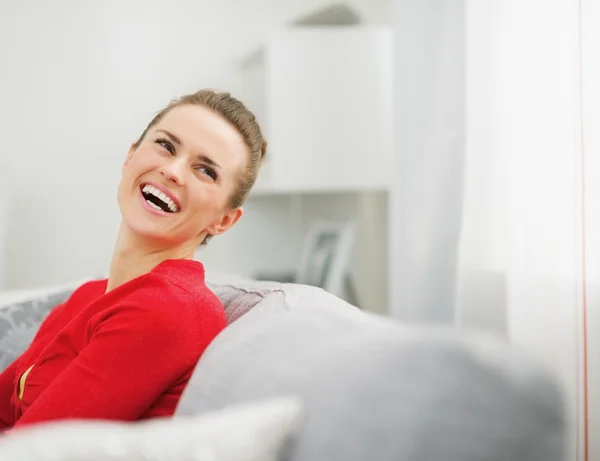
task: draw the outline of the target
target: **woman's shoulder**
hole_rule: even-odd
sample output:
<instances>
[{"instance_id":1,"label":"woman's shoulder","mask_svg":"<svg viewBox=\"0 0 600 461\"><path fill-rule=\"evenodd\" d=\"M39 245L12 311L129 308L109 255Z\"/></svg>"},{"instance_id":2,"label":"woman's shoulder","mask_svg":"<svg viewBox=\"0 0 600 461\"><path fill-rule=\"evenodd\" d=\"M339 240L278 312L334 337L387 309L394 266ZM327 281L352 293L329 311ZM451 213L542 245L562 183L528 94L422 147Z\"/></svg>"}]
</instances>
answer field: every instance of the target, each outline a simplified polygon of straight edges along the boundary
<instances>
[{"instance_id":1,"label":"woman's shoulder","mask_svg":"<svg viewBox=\"0 0 600 461\"><path fill-rule=\"evenodd\" d=\"M183 259L179 260L167 260L158 265L148 275L145 281L147 285L151 285L156 284L162 288L172 292L172 295L182 298L188 301L190 297L219 305L220 301L206 285L205 280L205 272L203 264L198 261L192 260Z\"/></svg>"},{"instance_id":2,"label":"woman's shoulder","mask_svg":"<svg viewBox=\"0 0 600 461\"><path fill-rule=\"evenodd\" d=\"M192 289L200 284L204 286L205 278L205 272L203 264L199 261L186 259L168 259L157 265L149 274L160 277L170 281L172 283L186 286L186 288Z\"/></svg>"},{"instance_id":3,"label":"woman's shoulder","mask_svg":"<svg viewBox=\"0 0 600 461\"><path fill-rule=\"evenodd\" d=\"M200 344L204 347L226 326L226 317L224 309L220 301L204 284L204 269L201 263L194 261L174 261L169 260L159 265L153 270L132 283L107 293L103 301L102 313L96 319L100 321L111 317L125 321L130 321L135 328L166 337L178 337L178 341L197 340L201 338Z\"/></svg>"},{"instance_id":4,"label":"woman's shoulder","mask_svg":"<svg viewBox=\"0 0 600 461\"><path fill-rule=\"evenodd\" d=\"M73 292L70 297L89 296L98 295L105 292L107 284L107 278L101 279L94 279L84 282L77 287Z\"/></svg>"},{"instance_id":5,"label":"woman's shoulder","mask_svg":"<svg viewBox=\"0 0 600 461\"><path fill-rule=\"evenodd\" d=\"M205 272L201 262L190 260L166 260L132 286L128 293L123 293L122 301L126 299L136 304L141 305L153 312L152 316L174 316L181 322L185 322L201 316L205 324L209 319L221 325L225 320L225 312L223 306L218 298L205 284Z\"/></svg>"},{"instance_id":6,"label":"woman's shoulder","mask_svg":"<svg viewBox=\"0 0 600 461\"><path fill-rule=\"evenodd\" d=\"M62 305L66 308L69 307L73 307L80 309L82 305L86 305L102 295L106 291L107 279L93 279L83 283L76 288L72 292Z\"/></svg>"},{"instance_id":7,"label":"woman's shoulder","mask_svg":"<svg viewBox=\"0 0 600 461\"><path fill-rule=\"evenodd\" d=\"M37 337L47 333L49 331L55 333L69 323L81 312L83 308L97 299L105 292L107 280L91 280L81 284L74 290L64 302L53 307L41 325L36 336Z\"/></svg>"}]
</instances>

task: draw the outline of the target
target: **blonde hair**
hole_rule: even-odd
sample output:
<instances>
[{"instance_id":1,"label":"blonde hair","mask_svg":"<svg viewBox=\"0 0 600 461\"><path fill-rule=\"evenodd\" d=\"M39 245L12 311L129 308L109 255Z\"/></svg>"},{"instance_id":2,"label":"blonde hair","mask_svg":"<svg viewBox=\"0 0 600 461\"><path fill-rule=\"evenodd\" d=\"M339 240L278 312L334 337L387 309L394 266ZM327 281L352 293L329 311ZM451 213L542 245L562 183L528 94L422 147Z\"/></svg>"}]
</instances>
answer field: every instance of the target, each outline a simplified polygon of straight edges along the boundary
<instances>
[{"instance_id":1,"label":"blonde hair","mask_svg":"<svg viewBox=\"0 0 600 461\"><path fill-rule=\"evenodd\" d=\"M256 180L262 161L266 154L267 142L264 138L260 127L254 114L240 101L227 92L221 92L209 89L203 89L194 93L185 95L173 101L155 115L134 145L137 148L151 128L155 125L173 108L185 105L195 105L211 109L232 125L242 137L249 151L249 157L247 167L240 175L238 186L230 199L229 205L232 209L241 206L245 201Z\"/></svg>"}]
</instances>

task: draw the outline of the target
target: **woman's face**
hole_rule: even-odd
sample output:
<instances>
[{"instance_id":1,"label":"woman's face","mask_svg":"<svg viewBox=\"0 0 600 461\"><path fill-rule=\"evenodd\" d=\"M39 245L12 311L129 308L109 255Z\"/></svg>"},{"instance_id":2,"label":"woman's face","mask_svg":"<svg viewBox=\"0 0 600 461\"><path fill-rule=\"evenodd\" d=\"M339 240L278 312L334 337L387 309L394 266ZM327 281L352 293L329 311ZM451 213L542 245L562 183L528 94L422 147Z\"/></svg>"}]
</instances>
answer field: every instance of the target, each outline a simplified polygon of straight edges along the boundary
<instances>
[{"instance_id":1,"label":"woman's face","mask_svg":"<svg viewBox=\"0 0 600 461\"><path fill-rule=\"evenodd\" d=\"M118 191L118 200L124 223L136 234L165 247L189 246L196 249L207 234L217 235L232 227L242 214L241 208L233 209L228 208L229 201L237 186L239 176L247 164L249 153L242 137L233 126L210 109L193 105L175 106L155 125L147 133L137 148L132 146L123 165L122 179Z\"/></svg>"}]
</instances>

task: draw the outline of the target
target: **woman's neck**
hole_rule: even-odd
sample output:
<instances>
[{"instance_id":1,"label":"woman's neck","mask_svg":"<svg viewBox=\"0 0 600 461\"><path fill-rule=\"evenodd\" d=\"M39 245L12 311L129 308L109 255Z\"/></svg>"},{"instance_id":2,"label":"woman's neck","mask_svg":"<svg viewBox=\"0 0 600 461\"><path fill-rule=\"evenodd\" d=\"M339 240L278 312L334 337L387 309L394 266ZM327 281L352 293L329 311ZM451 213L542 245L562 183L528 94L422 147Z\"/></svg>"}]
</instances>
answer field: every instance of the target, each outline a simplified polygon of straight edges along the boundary
<instances>
[{"instance_id":1,"label":"woman's neck","mask_svg":"<svg viewBox=\"0 0 600 461\"><path fill-rule=\"evenodd\" d=\"M137 235L133 235L125 225L121 224L117 240L112 257L106 292L110 291L119 286L125 283L151 271L159 264L164 261L170 259L193 259L195 250L191 248L174 247L176 248L167 248L145 241Z\"/></svg>"}]
</instances>

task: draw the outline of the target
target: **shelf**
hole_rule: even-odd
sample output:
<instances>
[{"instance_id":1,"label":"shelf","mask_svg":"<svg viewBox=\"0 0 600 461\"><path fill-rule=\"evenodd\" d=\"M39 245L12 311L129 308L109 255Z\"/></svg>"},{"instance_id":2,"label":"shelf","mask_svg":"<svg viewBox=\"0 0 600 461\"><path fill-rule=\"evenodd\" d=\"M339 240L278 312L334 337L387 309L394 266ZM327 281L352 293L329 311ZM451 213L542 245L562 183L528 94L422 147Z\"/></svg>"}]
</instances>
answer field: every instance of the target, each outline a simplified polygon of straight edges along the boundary
<instances>
[{"instance_id":1,"label":"shelf","mask_svg":"<svg viewBox=\"0 0 600 461\"><path fill-rule=\"evenodd\" d=\"M250 193L249 198L254 198L279 195L306 194L336 194L368 192L387 192L390 188L385 186L361 187L319 187L303 186L291 187L283 185L256 184Z\"/></svg>"}]
</instances>

